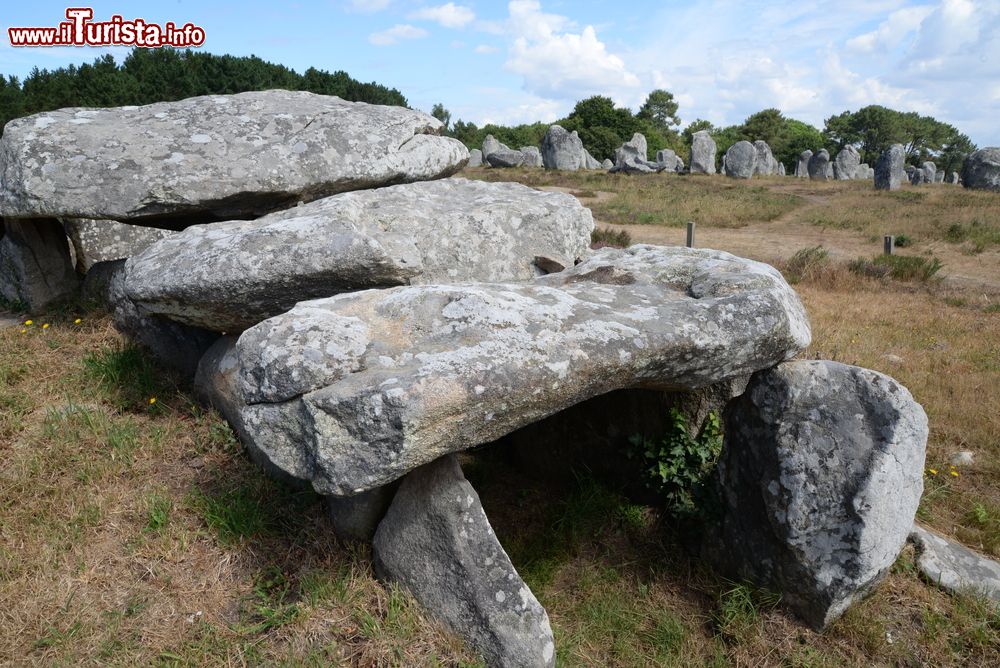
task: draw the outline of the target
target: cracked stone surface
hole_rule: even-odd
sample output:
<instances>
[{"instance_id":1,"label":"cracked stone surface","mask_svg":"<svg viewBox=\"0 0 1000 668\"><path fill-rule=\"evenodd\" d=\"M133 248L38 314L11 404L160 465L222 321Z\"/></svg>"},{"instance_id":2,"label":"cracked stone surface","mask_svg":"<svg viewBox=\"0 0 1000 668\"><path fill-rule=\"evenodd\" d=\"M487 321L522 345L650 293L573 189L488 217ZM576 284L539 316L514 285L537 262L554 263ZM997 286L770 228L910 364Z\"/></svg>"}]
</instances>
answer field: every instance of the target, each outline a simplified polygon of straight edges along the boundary
<instances>
[{"instance_id":1,"label":"cracked stone surface","mask_svg":"<svg viewBox=\"0 0 1000 668\"><path fill-rule=\"evenodd\" d=\"M400 583L429 611L481 653L489 666L516 668L550 667L555 665L555 645L547 613L516 571L496 537L482 507L478 494L465 478L454 455L449 455L415 470L404 479L375 535L373 552L376 572L381 578Z\"/></svg>"},{"instance_id":2,"label":"cracked stone surface","mask_svg":"<svg viewBox=\"0 0 1000 668\"><path fill-rule=\"evenodd\" d=\"M898 190L907 176L904 170L905 156L905 148L900 144L894 144L881 153L874 169L874 184L876 189L883 190Z\"/></svg>"},{"instance_id":3,"label":"cracked stone surface","mask_svg":"<svg viewBox=\"0 0 1000 668\"><path fill-rule=\"evenodd\" d=\"M756 147L748 141L739 141L732 145L727 151L724 156L724 167L725 175L732 178L747 179L751 178L756 171L757 151Z\"/></svg>"},{"instance_id":4,"label":"cracked stone surface","mask_svg":"<svg viewBox=\"0 0 1000 668\"><path fill-rule=\"evenodd\" d=\"M781 592L785 603L817 629L828 625L884 578L905 543L922 493L927 426L926 414L905 388L889 377L873 371L829 361L791 361L754 375L745 393L728 406L725 421L725 443L718 470L724 499L724 516L718 536L708 542L707 556L724 570Z\"/></svg>"},{"instance_id":5,"label":"cracked stone surface","mask_svg":"<svg viewBox=\"0 0 1000 668\"><path fill-rule=\"evenodd\" d=\"M1000 564L918 525L914 524L909 538L917 549L917 565L921 573L931 582L952 593L970 593L985 597L1000 606Z\"/></svg>"},{"instance_id":6,"label":"cracked stone surface","mask_svg":"<svg viewBox=\"0 0 1000 668\"><path fill-rule=\"evenodd\" d=\"M435 282L490 281L526 281L541 272L533 265L536 257L548 257L567 267L588 253L593 222L591 212L570 194L543 192L515 183L491 183L455 178L336 195L252 221L233 221L195 226L157 242L126 262L127 297L147 312L214 331L238 332L271 316L283 313L300 301L363 289Z\"/></svg>"},{"instance_id":7,"label":"cracked stone surface","mask_svg":"<svg viewBox=\"0 0 1000 668\"><path fill-rule=\"evenodd\" d=\"M8 219L3 222L4 233L0 240L0 296L12 302L23 302L30 312L40 312L51 304L75 296L79 288L80 282L72 262L68 240L62 226L58 221L50 219L29 222Z\"/></svg>"},{"instance_id":8,"label":"cracked stone surface","mask_svg":"<svg viewBox=\"0 0 1000 668\"><path fill-rule=\"evenodd\" d=\"M174 234L173 231L126 224L111 220L67 219L62 223L75 251L77 267L85 274L96 263L128 258L142 251L157 241Z\"/></svg>"},{"instance_id":9,"label":"cracked stone surface","mask_svg":"<svg viewBox=\"0 0 1000 668\"><path fill-rule=\"evenodd\" d=\"M1000 147L987 147L974 152L965 159L962 170L961 181L966 188L1000 191Z\"/></svg>"},{"instance_id":10,"label":"cracked stone surface","mask_svg":"<svg viewBox=\"0 0 1000 668\"><path fill-rule=\"evenodd\" d=\"M460 141L438 135L443 125L431 116L405 108L348 102L339 98L298 91L273 90L229 95L213 95L135 107L62 109L13 120L6 126L0 144L0 214L7 217L28 218L48 217L109 219L171 229L216 220L255 217L293 204L343 192L390 184L439 178L456 172L468 161L468 151Z\"/></svg>"},{"instance_id":11,"label":"cracked stone surface","mask_svg":"<svg viewBox=\"0 0 1000 668\"><path fill-rule=\"evenodd\" d=\"M603 249L577 266L524 283L413 286L358 292L303 303L242 333L237 345L242 420L254 448L296 478L310 481L319 493L348 496L385 484L445 454L489 442L595 395L628 388L674 390L698 388L771 366L794 355L810 343L809 325L798 297L773 267L717 251L637 245L625 250Z\"/></svg>"}]
</instances>

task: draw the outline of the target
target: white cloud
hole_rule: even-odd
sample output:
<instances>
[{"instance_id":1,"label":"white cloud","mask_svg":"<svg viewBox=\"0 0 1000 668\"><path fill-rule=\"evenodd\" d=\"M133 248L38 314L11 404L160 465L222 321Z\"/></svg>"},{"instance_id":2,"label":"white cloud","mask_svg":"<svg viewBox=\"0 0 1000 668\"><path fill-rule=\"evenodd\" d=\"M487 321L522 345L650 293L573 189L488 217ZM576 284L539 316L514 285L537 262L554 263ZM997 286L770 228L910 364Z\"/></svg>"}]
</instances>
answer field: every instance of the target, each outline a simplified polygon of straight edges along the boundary
<instances>
[{"instance_id":1,"label":"white cloud","mask_svg":"<svg viewBox=\"0 0 1000 668\"><path fill-rule=\"evenodd\" d=\"M509 28L513 38L505 68L524 77L524 86L527 91L541 96L577 100L598 92L615 96L639 86L639 78L627 69L622 58L608 51L604 43L599 40L593 26L586 26L580 33L568 32L572 25L566 17L543 13L538 0L513 0L509 5Z\"/></svg>"},{"instance_id":2,"label":"white cloud","mask_svg":"<svg viewBox=\"0 0 1000 668\"><path fill-rule=\"evenodd\" d=\"M475 13L469 8L449 2L443 5L424 8L409 14L409 18L414 19L434 21L445 27L452 28L461 28L475 20Z\"/></svg>"},{"instance_id":3,"label":"white cloud","mask_svg":"<svg viewBox=\"0 0 1000 668\"><path fill-rule=\"evenodd\" d=\"M847 40L846 46L850 49L865 53L871 53L895 49L911 34L915 31L934 8L930 6L917 6L902 9L892 12L878 27L875 31L862 34Z\"/></svg>"},{"instance_id":4,"label":"white cloud","mask_svg":"<svg viewBox=\"0 0 1000 668\"><path fill-rule=\"evenodd\" d=\"M499 50L497 47L485 44L480 44L475 47L475 52L479 54L490 54L498 52Z\"/></svg>"},{"instance_id":5,"label":"white cloud","mask_svg":"<svg viewBox=\"0 0 1000 668\"><path fill-rule=\"evenodd\" d=\"M419 39L427 36L428 32L424 29L407 24L397 24L383 31L374 33L369 36L368 41L372 44L378 46L385 46L395 44L401 40L410 39Z\"/></svg>"},{"instance_id":6,"label":"white cloud","mask_svg":"<svg viewBox=\"0 0 1000 668\"><path fill-rule=\"evenodd\" d=\"M388 6L391 0L350 0L349 7L355 11L365 13L371 13L383 10Z\"/></svg>"}]
</instances>

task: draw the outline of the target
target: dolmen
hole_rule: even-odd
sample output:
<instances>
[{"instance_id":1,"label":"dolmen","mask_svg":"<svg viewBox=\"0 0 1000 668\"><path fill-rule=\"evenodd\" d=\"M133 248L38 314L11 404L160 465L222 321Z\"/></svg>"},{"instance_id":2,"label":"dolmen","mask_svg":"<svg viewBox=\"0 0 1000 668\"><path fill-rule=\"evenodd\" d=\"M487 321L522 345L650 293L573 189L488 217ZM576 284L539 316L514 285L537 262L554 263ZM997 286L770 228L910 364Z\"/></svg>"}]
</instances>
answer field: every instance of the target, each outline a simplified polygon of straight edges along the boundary
<instances>
[{"instance_id":1,"label":"dolmen","mask_svg":"<svg viewBox=\"0 0 1000 668\"><path fill-rule=\"evenodd\" d=\"M409 590L427 611L474 647L490 666L553 666L557 650L547 612L511 563L462 467L461 453L479 447L500 447L527 429L609 396L715 396L727 429L717 476L724 502L719 522L705 533L702 554L723 572L781 592L788 607L817 629L829 624L884 577L909 536L921 491L928 422L922 409L898 382L873 371L831 362L795 359L810 343L810 326L799 298L777 269L715 250L640 245L591 251L592 215L576 198L517 185L451 178L470 158L463 144L440 135L441 123L419 112L303 93L267 91L118 109L61 110L12 121L2 139L3 209L7 228L0 272L5 290L51 297L69 261L61 217L113 220L175 230L126 260L94 264L86 281L98 276L118 329L146 345L159 359L191 377L198 395L225 416L253 459L272 476L310 486L325 498L332 528L341 539L371 542L375 573ZM634 141L627 157L645 159L645 147ZM757 149L747 143L751 172ZM541 439L533 450L556 446Z\"/></svg>"}]
</instances>

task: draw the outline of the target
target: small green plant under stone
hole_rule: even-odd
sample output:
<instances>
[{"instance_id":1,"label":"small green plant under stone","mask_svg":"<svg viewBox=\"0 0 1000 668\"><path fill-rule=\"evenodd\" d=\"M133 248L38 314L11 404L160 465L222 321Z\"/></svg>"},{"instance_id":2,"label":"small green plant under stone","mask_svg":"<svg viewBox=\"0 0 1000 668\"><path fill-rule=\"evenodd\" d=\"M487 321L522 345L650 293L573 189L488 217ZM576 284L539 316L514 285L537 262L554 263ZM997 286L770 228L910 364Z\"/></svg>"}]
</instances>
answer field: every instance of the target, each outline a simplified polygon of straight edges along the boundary
<instances>
[{"instance_id":1,"label":"small green plant under stone","mask_svg":"<svg viewBox=\"0 0 1000 668\"><path fill-rule=\"evenodd\" d=\"M632 436L630 441L646 464L647 484L662 497L667 511L674 516L682 518L711 515L717 505L714 499L712 475L722 450L723 438L720 418L714 410L708 414L701 429L696 435L692 435L686 418L678 409L672 408L670 412L671 427L661 439L649 439L641 435Z\"/></svg>"},{"instance_id":2,"label":"small green plant under stone","mask_svg":"<svg viewBox=\"0 0 1000 668\"><path fill-rule=\"evenodd\" d=\"M595 228L591 234L591 248L596 249L606 247L625 248L631 245L631 235L625 230L616 230L609 227L603 228Z\"/></svg>"}]
</instances>

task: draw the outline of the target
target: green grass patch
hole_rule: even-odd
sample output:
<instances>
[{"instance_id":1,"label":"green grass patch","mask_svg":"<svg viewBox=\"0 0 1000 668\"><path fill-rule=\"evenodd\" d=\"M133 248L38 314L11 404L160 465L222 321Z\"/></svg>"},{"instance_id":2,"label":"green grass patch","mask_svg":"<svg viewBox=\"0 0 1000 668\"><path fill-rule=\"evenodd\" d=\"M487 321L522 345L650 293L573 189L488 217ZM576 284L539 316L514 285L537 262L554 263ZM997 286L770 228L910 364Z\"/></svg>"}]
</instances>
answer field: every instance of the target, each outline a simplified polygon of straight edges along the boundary
<instances>
[{"instance_id":1,"label":"green grass patch","mask_svg":"<svg viewBox=\"0 0 1000 668\"><path fill-rule=\"evenodd\" d=\"M850 271L859 275L872 278L892 278L903 281L927 282L934 278L943 267L943 263L937 257L929 257L894 255L880 255L873 258L859 258L849 263L848 267Z\"/></svg>"},{"instance_id":2,"label":"green grass patch","mask_svg":"<svg viewBox=\"0 0 1000 668\"><path fill-rule=\"evenodd\" d=\"M107 346L85 356L83 360L84 375L97 386L106 400L120 409L155 408L157 395L164 395L163 371L158 368L139 345L132 343L124 343L116 345Z\"/></svg>"}]
</instances>

